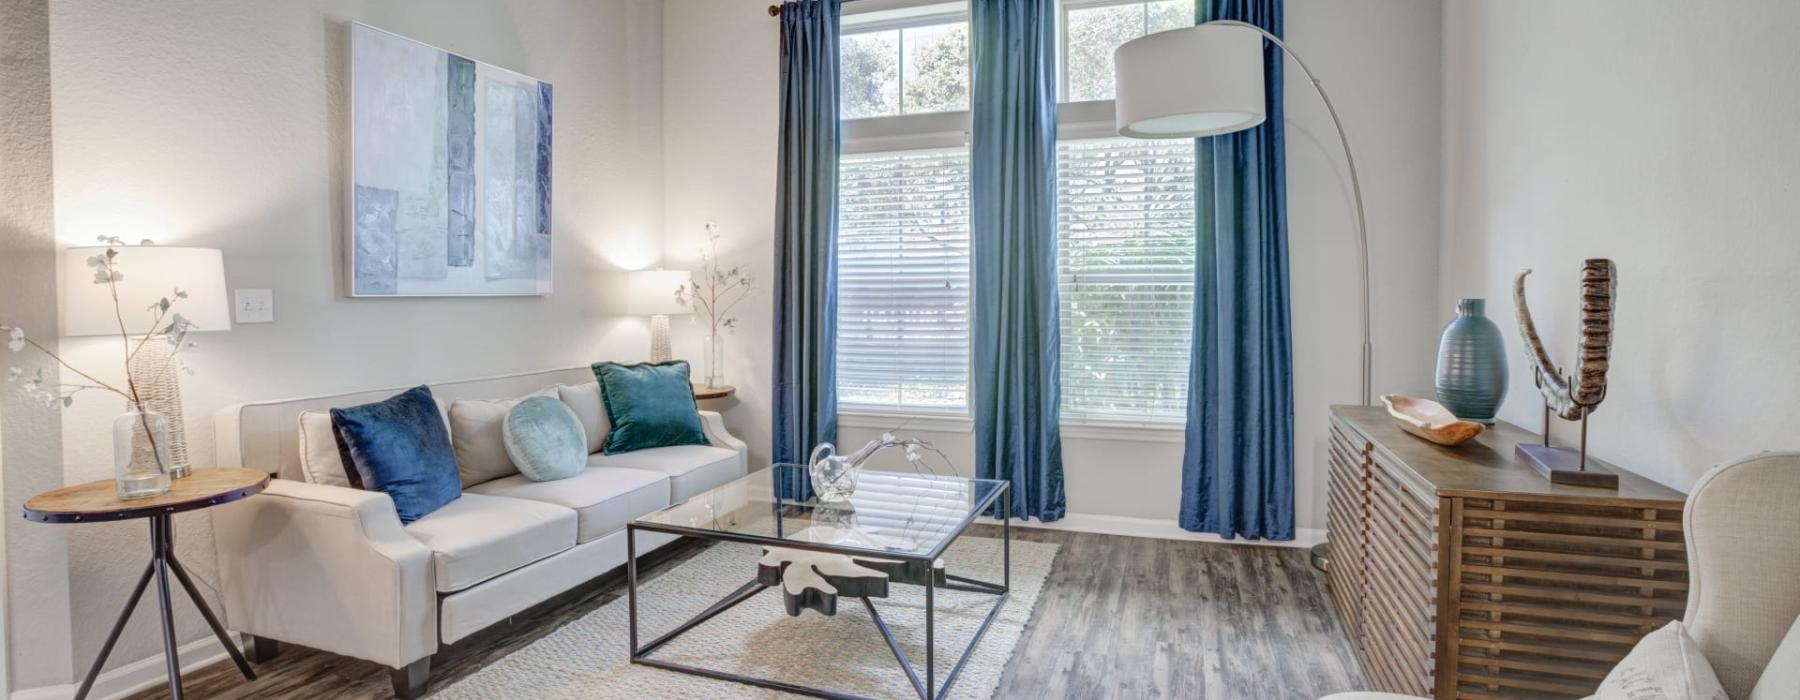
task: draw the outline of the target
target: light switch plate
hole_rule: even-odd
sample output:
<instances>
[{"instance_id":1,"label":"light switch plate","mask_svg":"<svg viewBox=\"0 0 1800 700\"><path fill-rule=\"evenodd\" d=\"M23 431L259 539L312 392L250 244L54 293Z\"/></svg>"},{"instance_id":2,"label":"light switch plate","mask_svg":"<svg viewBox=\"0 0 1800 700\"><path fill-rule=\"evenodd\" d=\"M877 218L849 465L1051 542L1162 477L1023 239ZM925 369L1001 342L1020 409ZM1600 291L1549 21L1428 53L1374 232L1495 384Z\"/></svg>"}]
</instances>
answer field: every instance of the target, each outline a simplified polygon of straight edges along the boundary
<instances>
[{"instance_id":1,"label":"light switch plate","mask_svg":"<svg viewBox=\"0 0 1800 700\"><path fill-rule=\"evenodd\" d=\"M239 324L266 323L273 322L274 318L272 289L239 289L234 291L234 321Z\"/></svg>"}]
</instances>

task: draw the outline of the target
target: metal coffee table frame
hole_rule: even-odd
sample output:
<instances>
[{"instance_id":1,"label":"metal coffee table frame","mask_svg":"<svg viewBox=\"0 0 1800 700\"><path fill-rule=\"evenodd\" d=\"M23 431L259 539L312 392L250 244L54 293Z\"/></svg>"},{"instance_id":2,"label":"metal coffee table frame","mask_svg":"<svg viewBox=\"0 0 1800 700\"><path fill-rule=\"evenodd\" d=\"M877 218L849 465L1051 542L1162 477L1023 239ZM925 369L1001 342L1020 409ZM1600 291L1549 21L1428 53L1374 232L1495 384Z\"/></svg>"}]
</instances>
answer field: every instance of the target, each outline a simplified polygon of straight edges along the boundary
<instances>
[{"instance_id":1,"label":"metal coffee table frame","mask_svg":"<svg viewBox=\"0 0 1800 700\"><path fill-rule=\"evenodd\" d=\"M934 700L945 697L970 656L1006 602L1010 593L1010 519L1008 495L1010 484L1002 484L981 500L947 537L927 554L874 553L861 549L850 549L824 544L635 521L628 523L628 551L627 572L631 663L793 693L836 700L868 700L861 696L654 659L649 655L682 634L769 588L753 579L682 624L643 645L639 645L637 552L636 539L638 530L741 543L858 556L922 562L928 572L949 546L962 536L977 517L998 505L1002 529L1002 581L997 584L945 573L946 584L937 586L934 574L925 576L925 662L924 679L918 674L869 597L860 598L874 624L921 699ZM996 601L939 686L936 679L935 620L935 591L939 588L996 595ZM778 520L783 503L774 503Z\"/></svg>"}]
</instances>

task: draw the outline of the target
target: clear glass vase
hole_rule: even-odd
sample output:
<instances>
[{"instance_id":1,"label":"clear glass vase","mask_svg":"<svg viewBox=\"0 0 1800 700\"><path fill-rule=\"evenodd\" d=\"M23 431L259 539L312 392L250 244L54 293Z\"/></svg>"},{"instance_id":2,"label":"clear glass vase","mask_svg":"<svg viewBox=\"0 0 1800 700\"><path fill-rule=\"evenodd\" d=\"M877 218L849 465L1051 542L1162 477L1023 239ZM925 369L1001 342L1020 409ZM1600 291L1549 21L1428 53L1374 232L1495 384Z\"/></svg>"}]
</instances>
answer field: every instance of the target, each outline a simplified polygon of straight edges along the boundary
<instances>
[{"instance_id":1,"label":"clear glass vase","mask_svg":"<svg viewBox=\"0 0 1800 700\"><path fill-rule=\"evenodd\" d=\"M165 416L157 412L133 406L113 421L114 464L118 499L129 500L153 497L168 492L170 488L169 421Z\"/></svg>"},{"instance_id":2,"label":"clear glass vase","mask_svg":"<svg viewBox=\"0 0 1800 700\"><path fill-rule=\"evenodd\" d=\"M711 389L722 388L725 384L723 360L722 334L715 332L706 339L706 359L707 363L705 381L705 387Z\"/></svg>"}]
</instances>

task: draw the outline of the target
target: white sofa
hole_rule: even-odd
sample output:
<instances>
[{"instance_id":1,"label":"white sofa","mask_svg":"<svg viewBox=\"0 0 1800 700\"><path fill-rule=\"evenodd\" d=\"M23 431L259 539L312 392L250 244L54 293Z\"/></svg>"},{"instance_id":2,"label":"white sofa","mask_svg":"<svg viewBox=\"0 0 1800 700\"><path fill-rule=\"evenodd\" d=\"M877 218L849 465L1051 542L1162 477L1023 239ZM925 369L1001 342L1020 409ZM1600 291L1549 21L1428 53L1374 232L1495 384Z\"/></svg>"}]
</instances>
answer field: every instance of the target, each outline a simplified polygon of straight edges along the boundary
<instances>
[{"instance_id":1,"label":"white sofa","mask_svg":"<svg viewBox=\"0 0 1800 700\"><path fill-rule=\"evenodd\" d=\"M1800 538L1800 452L1766 452L1715 467L1699 479L1688 496L1683 516L1689 569L1689 587L1684 623L1730 699L1737 700L1793 700L1800 697ZM1385 693L1354 692L1330 695L1321 700L1415 700L1409 696ZM1688 695L1666 696L1658 693L1653 697L1690 700Z\"/></svg>"},{"instance_id":2,"label":"white sofa","mask_svg":"<svg viewBox=\"0 0 1800 700\"><path fill-rule=\"evenodd\" d=\"M412 524L402 525L387 495L309 481L301 465L300 414L379 401L405 387L320 397L240 404L223 409L215 415L218 466L262 469L277 476L262 495L215 509L213 526L227 626L252 636L252 655L267 659L282 641L379 663L391 667L397 697L414 697L424 691L433 652L622 565L626 561L625 522L745 475L746 445L729 434L717 412L700 412L709 445L656 448L612 456L594 453L582 475L540 484L517 475L465 486L463 496ZM429 385L442 407L458 399L510 399L551 387L593 384L593 372L584 367ZM666 544L675 538L647 532L638 539L640 554ZM602 416L599 425L584 417L589 432L606 429Z\"/></svg>"}]
</instances>

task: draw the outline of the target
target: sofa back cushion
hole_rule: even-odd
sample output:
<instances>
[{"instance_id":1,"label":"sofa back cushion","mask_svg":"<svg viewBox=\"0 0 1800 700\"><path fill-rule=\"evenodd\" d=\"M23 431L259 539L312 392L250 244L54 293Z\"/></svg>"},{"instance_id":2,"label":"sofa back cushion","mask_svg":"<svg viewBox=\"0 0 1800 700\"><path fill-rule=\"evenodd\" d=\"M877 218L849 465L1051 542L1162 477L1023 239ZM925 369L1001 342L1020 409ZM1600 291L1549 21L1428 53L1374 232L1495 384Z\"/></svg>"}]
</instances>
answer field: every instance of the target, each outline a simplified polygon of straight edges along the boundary
<instances>
[{"instance_id":1,"label":"sofa back cushion","mask_svg":"<svg viewBox=\"0 0 1800 700\"><path fill-rule=\"evenodd\" d=\"M562 385L557 388L558 396L576 415L583 426L588 454L600 453L610 430L610 426L601 394L600 387L597 381L574 385Z\"/></svg>"},{"instance_id":2,"label":"sofa back cushion","mask_svg":"<svg viewBox=\"0 0 1800 700\"><path fill-rule=\"evenodd\" d=\"M521 401L527 398L541 396L555 397L555 390L546 388L525 396L497 400L461 399L451 402L449 409L450 434L457 462L461 484L465 487L516 474L518 470L505 449L503 429L507 413Z\"/></svg>"},{"instance_id":3,"label":"sofa back cushion","mask_svg":"<svg viewBox=\"0 0 1800 700\"><path fill-rule=\"evenodd\" d=\"M302 480L307 479L301 456L300 417L303 412L357 405L382 400L408 388L389 383L354 391L290 398L264 399L225 407L214 414L215 464L220 467L260 469L285 479ZM447 403L457 399L483 399L518 396L559 384L575 385L595 380L590 365L578 367L430 383L431 394L447 409Z\"/></svg>"},{"instance_id":4,"label":"sofa back cushion","mask_svg":"<svg viewBox=\"0 0 1800 700\"><path fill-rule=\"evenodd\" d=\"M328 410L307 410L301 414L299 435L302 466L306 483L347 487L351 486L341 455L340 448L330 414Z\"/></svg>"}]
</instances>

